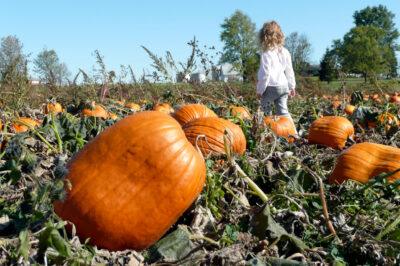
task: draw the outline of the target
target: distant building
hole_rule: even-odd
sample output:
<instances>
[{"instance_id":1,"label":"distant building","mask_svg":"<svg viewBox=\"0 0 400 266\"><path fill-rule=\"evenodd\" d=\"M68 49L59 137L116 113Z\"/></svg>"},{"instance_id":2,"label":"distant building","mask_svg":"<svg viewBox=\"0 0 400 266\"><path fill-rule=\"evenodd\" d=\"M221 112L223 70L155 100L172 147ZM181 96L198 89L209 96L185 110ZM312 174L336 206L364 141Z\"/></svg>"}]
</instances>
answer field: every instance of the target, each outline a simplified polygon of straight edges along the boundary
<instances>
[{"instance_id":1,"label":"distant building","mask_svg":"<svg viewBox=\"0 0 400 266\"><path fill-rule=\"evenodd\" d=\"M181 72L180 72L176 74L176 82L180 83L181 82L186 83L190 82L191 78L191 75L189 74L184 74Z\"/></svg>"},{"instance_id":2,"label":"distant building","mask_svg":"<svg viewBox=\"0 0 400 266\"><path fill-rule=\"evenodd\" d=\"M207 81L207 78L205 74L200 72L196 73L191 74L190 78L190 82L193 83L199 83L197 84L203 83Z\"/></svg>"},{"instance_id":3,"label":"distant building","mask_svg":"<svg viewBox=\"0 0 400 266\"><path fill-rule=\"evenodd\" d=\"M229 81L243 81L243 78L239 71L235 70L232 64L226 63L222 64L214 67L212 75L213 79L213 80L218 81L228 82Z\"/></svg>"},{"instance_id":4,"label":"distant building","mask_svg":"<svg viewBox=\"0 0 400 266\"><path fill-rule=\"evenodd\" d=\"M176 78L177 82L188 82L195 83L199 84L208 81L221 81L225 82L236 81L243 81L243 78L239 71L235 70L232 65L228 63L225 63L220 65L214 66L207 74L203 71L197 72L190 75L190 77L183 77L183 74L178 73Z\"/></svg>"},{"instance_id":5,"label":"distant building","mask_svg":"<svg viewBox=\"0 0 400 266\"><path fill-rule=\"evenodd\" d=\"M39 80L29 80L30 85L36 86L41 84L41 81Z\"/></svg>"}]
</instances>

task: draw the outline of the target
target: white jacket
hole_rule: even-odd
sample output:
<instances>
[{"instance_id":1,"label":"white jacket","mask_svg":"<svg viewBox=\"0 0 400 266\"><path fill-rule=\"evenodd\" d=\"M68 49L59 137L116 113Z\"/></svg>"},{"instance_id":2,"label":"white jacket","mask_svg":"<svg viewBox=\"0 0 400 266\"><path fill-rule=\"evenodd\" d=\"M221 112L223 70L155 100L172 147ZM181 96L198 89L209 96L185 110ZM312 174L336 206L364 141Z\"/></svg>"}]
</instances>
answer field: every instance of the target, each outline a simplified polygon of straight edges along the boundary
<instances>
[{"instance_id":1,"label":"white jacket","mask_svg":"<svg viewBox=\"0 0 400 266\"><path fill-rule=\"evenodd\" d=\"M265 91L268 86L288 86L290 90L295 89L296 84L295 77L292 65L291 56L289 52L286 48L282 47L278 47L271 50L266 51L262 52L260 65L258 73L257 94L262 95Z\"/></svg>"}]
</instances>

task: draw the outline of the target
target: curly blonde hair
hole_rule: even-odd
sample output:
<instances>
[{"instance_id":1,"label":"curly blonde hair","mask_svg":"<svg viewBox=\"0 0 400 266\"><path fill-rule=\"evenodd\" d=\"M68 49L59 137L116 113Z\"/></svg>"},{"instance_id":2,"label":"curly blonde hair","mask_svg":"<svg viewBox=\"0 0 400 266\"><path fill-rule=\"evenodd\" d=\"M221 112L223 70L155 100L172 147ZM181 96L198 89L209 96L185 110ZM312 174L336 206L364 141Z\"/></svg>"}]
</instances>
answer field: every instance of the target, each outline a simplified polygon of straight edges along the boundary
<instances>
[{"instance_id":1,"label":"curly blonde hair","mask_svg":"<svg viewBox=\"0 0 400 266\"><path fill-rule=\"evenodd\" d=\"M284 45L284 42L285 38L280 26L279 25L276 21L265 22L259 33L259 39L262 50L265 51L270 50L276 47L280 47Z\"/></svg>"}]
</instances>

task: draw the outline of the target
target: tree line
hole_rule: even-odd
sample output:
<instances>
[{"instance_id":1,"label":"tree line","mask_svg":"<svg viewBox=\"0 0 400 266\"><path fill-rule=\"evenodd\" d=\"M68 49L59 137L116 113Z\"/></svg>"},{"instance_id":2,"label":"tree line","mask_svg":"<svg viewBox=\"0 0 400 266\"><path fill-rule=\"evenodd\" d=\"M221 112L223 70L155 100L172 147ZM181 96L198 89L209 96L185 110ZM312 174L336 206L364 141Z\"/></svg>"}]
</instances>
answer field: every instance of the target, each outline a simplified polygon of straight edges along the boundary
<instances>
[{"instance_id":1,"label":"tree line","mask_svg":"<svg viewBox=\"0 0 400 266\"><path fill-rule=\"evenodd\" d=\"M397 63L396 53L400 48L396 42L399 36L394 20L395 15L384 6L380 5L375 7L367 7L354 13L353 17L355 26L340 40L334 40L332 45L326 51L320 63L318 73L320 80L329 82L338 78L340 74L349 74L362 75L366 82L368 78L373 81L380 77L392 78L397 76L398 61ZM243 79L249 81L255 79L259 61L259 45L257 41L256 26L247 15L240 11L236 11L233 15L225 19L221 26L222 28L220 38L224 45L222 53L221 62L231 63L243 75ZM293 32L286 37L285 45L291 54L294 68L297 75L306 75L315 72L310 62L310 56L312 49L311 44L306 35Z\"/></svg>"},{"instance_id":2,"label":"tree line","mask_svg":"<svg viewBox=\"0 0 400 266\"><path fill-rule=\"evenodd\" d=\"M374 82L380 75L389 78L397 77L398 62L396 56L396 51L400 51L400 47L396 42L400 34L394 23L394 19L395 15L384 6L380 5L376 7L369 7L355 12L353 16L355 25L349 32L345 34L342 40L334 40L330 48L327 48L320 65L320 79L329 82L337 78L340 73L350 73L362 75L366 81L369 79Z\"/></svg>"}]
</instances>

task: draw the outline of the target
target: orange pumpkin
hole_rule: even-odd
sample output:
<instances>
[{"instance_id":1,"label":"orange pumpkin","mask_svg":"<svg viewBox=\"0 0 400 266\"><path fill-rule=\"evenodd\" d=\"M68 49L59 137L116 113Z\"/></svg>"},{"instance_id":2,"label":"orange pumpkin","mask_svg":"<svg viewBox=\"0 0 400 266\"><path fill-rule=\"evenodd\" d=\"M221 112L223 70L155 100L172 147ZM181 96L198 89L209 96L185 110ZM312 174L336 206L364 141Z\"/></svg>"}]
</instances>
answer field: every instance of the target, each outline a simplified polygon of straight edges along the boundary
<instances>
[{"instance_id":1,"label":"orange pumpkin","mask_svg":"<svg viewBox=\"0 0 400 266\"><path fill-rule=\"evenodd\" d=\"M340 107L341 103L341 101L339 100L335 100L333 101L332 102L332 106L334 109L338 109Z\"/></svg>"},{"instance_id":2,"label":"orange pumpkin","mask_svg":"<svg viewBox=\"0 0 400 266\"><path fill-rule=\"evenodd\" d=\"M380 98L379 94L376 93L372 95L372 100L375 100Z\"/></svg>"},{"instance_id":3,"label":"orange pumpkin","mask_svg":"<svg viewBox=\"0 0 400 266\"><path fill-rule=\"evenodd\" d=\"M109 114L104 107L98 104L95 104L95 102L92 102L92 104L91 108L87 108L82 111L83 116L93 117L97 117L107 119L109 115Z\"/></svg>"},{"instance_id":4,"label":"orange pumpkin","mask_svg":"<svg viewBox=\"0 0 400 266\"><path fill-rule=\"evenodd\" d=\"M167 103L160 103L162 104L158 104L154 106L153 110L163 112L167 114L170 114L174 112L174 109Z\"/></svg>"},{"instance_id":5,"label":"orange pumpkin","mask_svg":"<svg viewBox=\"0 0 400 266\"><path fill-rule=\"evenodd\" d=\"M199 195L203 187L205 180L206 169L203 157L187 140L178 122L171 117L161 112L145 111L126 117L104 131L88 144L84 148L69 164L67 177L73 188L68 192L65 201L58 201L54 203L56 213L62 218L75 224L78 236L82 239L90 238L91 243L100 247L115 250L133 249L138 250L147 248L161 238L164 233L170 228Z\"/></svg>"},{"instance_id":6,"label":"orange pumpkin","mask_svg":"<svg viewBox=\"0 0 400 266\"><path fill-rule=\"evenodd\" d=\"M56 103L48 103L45 105L44 106L43 110L45 114L49 114L51 113L55 114L63 112L63 109L60 103L54 102Z\"/></svg>"},{"instance_id":7,"label":"orange pumpkin","mask_svg":"<svg viewBox=\"0 0 400 266\"><path fill-rule=\"evenodd\" d=\"M329 178L329 183L341 183L348 179L352 179L366 184L371 178L384 172L388 173L396 170L400 168L400 149L390 146L366 142L362 143L354 144L349 148L342 152L338 159L333 172ZM400 179L400 172L398 172L388 178L390 182Z\"/></svg>"},{"instance_id":8,"label":"orange pumpkin","mask_svg":"<svg viewBox=\"0 0 400 266\"><path fill-rule=\"evenodd\" d=\"M25 117L21 117L17 119L16 119L12 125L13 126L11 126L15 133L22 133L27 131L40 125L41 123L40 121L32 119L32 118Z\"/></svg>"},{"instance_id":9,"label":"orange pumpkin","mask_svg":"<svg viewBox=\"0 0 400 266\"><path fill-rule=\"evenodd\" d=\"M390 98L390 102L398 104L400 104L400 96L396 95L392 95Z\"/></svg>"},{"instance_id":10,"label":"orange pumpkin","mask_svg":"<svg viewBox=\"0 0 400 266\"><path fill-rule=\"evenodd\" d=\"M124 106L125 104L125 100L116 100L115 103L121 106Z\"/></svg>"},{"instance_id":11,"label":"orange pumpkin","mask_svg":"<svg viewBox=\"0 0 400 266\"><path fill-rule=\"evenodd\" d=\"M224 141L224 133L227 132L227 140L228 140L233 152L241 155L245 153L246 147L246 139L242 130L239 126L225 119L214 117L206 117L197 119L183 125L183 129L187 138L194 146L198 146L204 155L209 155L210 153L219 154L225 154Z\"/></svg>"},{"instance_id":12,"label":"orange pumpkin","mask_svg":"<svg viewBox=\"0 0 400 266\"><path fill-rule=\"evenodd\" d=\"M326 94L322 95L322 98L326 100L332 99L331 98L331 96L329 95L324 95Z\"/></svg>"},{"instance_id":13,"label":"orange pumpkin","mask_svg":"<svg viewBox=\"0 0 400 266\"><path fill-rule=\"evenodd\" d=\"M354 111L356 108L354 105L348 104L346 105L344 110L347 115L352 115Z\"/></svg>"},{"instance_id":14,"label":"orange pumpkin","mask_svg":"<svg viewBox=\"0 0 400 266\"><path fill-rule=\"evenodd\" d=\"M376 103L382 103L382 102L381 98L376 98L378 99L374 99L372 100Z\"/></svg>"},{"instance_id":15,"label":"orange pumpkin","mask_svg":"<svg viewBox=\"0 0 400 266\"><path fill-rule=\"evenodd\" d=\"M243 120L251 120L252 118L252 117L248 109L244 107L238 106L230 106L229 110L231 115L235 117L237 117Z\"/></svg>"},{"instance_id":16,"label":"orange pumpkin","mask_svg":"<svg viewBox=\"0 0 400 266\"><path fill-rule=\"evenodd\" d=\"M118 119L118 115L117 115L114 113L110 112L109 115L109 119L113 120L117 120Z\"/></svg>"},{"instance_id":17,"label":"orange pumpkin","mask_svg":"<svg viewBox=\"0 0 400 266\"><path fill-rule=\"evenodd\" d=\"M379 124L385 127L386 130L388 130L392 127L397 127L400 125L399 121L395 115L388 112L381 113L383 114L378 115L377 120L378 124Z\"/></svg>"},{"instance_id":18,"label":"orange pumpkin","mask_svg":"<svg viewBox=\"0 0 400 266\"><path fill-rule=\"evenodd\" d=\"M324 116L314 121L311 125L309 131L308 140L310 144L318 144L334 148L335 149L342 149L345 145L346 141L354 135L354 128L351 122L347 118L336 116Z\"/></svg>"},{"instance_id":19,"label":"orange pumpkin","mask_svg":"<svg viewBox=\"0 0 400 266\"><path fill-rule=\"evenodd\" d=\"M286 139L290 142L294 142L294 137L293 137L296 133L296 129L294 124L292 120L290 118L283 116L266 116L264 119L264 123L269 127L270 127L274 134L280 137L284 137Z\"/></svg>"},{"instance_id":20,"label":"orange pumpkin","mask_svg":"<svg viewBox=\"0 0 400 266\"><path fill-rule=\"evenodd\" d=\"M129 102L131 103L127 103L126 102L125 107L131 110L132 111L133 111L137 112L141 110L141 109L140 105L136 104L137 103L133 103Z\"/></svg>"},{"instance_id":21,"label":"orange pumpkin","mask_svg":"<svg viewBox=\"0 0 400 266\"><path fill-rule=\"evenodd\" d=\"M174 118L182 125L199 118L208 117L218 117L213 111L206 106L201 104L189 104L183 106L176 111L173 115Z\"/></svg>"}]
</instances>

